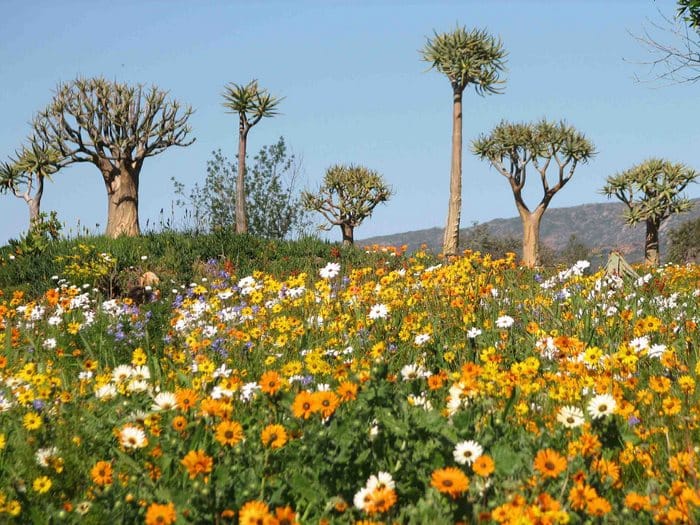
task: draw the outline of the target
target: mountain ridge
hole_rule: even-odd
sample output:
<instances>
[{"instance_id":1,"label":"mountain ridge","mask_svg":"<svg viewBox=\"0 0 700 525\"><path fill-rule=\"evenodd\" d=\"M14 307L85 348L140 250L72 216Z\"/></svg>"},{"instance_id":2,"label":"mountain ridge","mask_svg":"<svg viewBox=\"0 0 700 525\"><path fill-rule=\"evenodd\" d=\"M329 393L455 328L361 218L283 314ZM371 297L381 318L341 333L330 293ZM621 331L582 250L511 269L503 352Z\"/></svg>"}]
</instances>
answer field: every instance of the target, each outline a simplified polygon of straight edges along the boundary
<instances>
[{"instance_id":1,"label":"mountain ridge","mask_svg":"<svg viewBox=\"0 0 700 525\"><path fill-rule=\"evenodd\" d=\"M565 248L573 234L577 241L587 246L591 252L604 255L613 250L619 251L631 262L640 262L643 258L645 226L642 222L632 226L626 225L622 215L627 206L622 203L612 202L608 203L588 203L571 207L549 208L543 216L540 231L540 242L556 252ZM434 253L440 253L442 245L443 227L433 227L425 229L371 237L355 241L360 245L407 245L409 251L417 251L423 244ZM522 236L522 225L519 217L493 219L482 223L475 223L470 227L460 229L460 237L465 237L477 226L486 226L490 235L501 239L510 237L520 240ZM700 198L694 198L691 210L685 213L673 215L663 222L660 231L660 243L662 258L667 254L669 245L668 232L685 222L700 217Z\"/></svg>"}]
</instances>

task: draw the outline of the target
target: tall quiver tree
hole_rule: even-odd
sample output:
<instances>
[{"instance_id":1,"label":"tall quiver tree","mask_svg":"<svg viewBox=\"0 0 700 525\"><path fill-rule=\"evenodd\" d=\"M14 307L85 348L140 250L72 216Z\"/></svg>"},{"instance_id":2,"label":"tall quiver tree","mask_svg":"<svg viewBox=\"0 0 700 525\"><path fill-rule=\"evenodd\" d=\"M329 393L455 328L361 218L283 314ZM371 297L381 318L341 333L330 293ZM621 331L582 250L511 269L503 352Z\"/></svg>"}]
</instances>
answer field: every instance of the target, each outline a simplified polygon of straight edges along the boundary
<instances>
[{"instance_id":1,"label":"tall quiver tree","mask_svg":"<svg viewBox=\"0 0 700 525\"><path fill-rule=\"evenodd\" d=\"M451 85L453 93L452 144L449 205L443 243L443 253L447 255L456 254L458 249L460 220L462 197L462 95L467 86L472 85L477 93L482 96L502 92L501 87L504 81L500 79L500 73L504 70L506 53L500 40L489 34L486 30L474 29L469 31L463 27L457 27L453 32L439 34L435 32L433 38L429 38L421 52L423 60L431 63L431 67L446 75Z\"/></svg>"},{"instance_id":2,"label":"tall quiver tree","mask_svg":"<svg viewBox=\"0 0 700 525\"><path fill-rule=\"evenodd\" d=\"M610 197L615 196L627 206L624 216L629 225L644 221L646 226L645 245L645 261L647 265L658 266L660 262L659 241L659 230L663 221L673 214L689 210L693 204L680 193L698 177L699 173L681 163L672 163L667 160L652 158L625 171L607 178L607 182L600 192Z\"/></svg>"},{"instance_id":3,"label":"tall quiver tree","mask_svg":"<svg viewBox=\"0 0 700 525\"><path fill-rule=\"evenodd\" d=\"M555 123L542 120L534 124L501 122L490 134L481 136L473 141L472 148L474 153L482 159L488 160L509 182L523 227L523 265L530 267L540 265L539 230L542 217L554 196L571 179L578 164L587 162L595 153L593 144L581 133L563 122ZM537 206L532 210L525 202L522 194L527 178L527 168L530 163L541 179L543 195ZM546 172L553 162L557 175L556 182L551 186Z\"/></svg>"},{"instance_id":4,"label":"tall quiver tree","mask_svg":"<svg viewBox=\"0 0 700 525\"><path fill-rule=\"evenodd\" d=\"M256 79L245 85L240 85L233 83L227 85L223 94L225 101L223 105L233 113L237 113L239 117L238 163L236 193L235 220L236 233L248 233L248 223L246 207L246 192L245 188L247 136L251 128L257 124L264 117L270 117L277 114L277 106L281 100L270 95L267 90L259 87Z\"/></svg>"},{"instance_id":5,"label":"tall quiver tree","mask_svg":"<svg viewBox=\"0 0 700 525\"><path fill-rule=\"evenodd\" d=\"M49 178L63 165L64 161L58 152L41 144L35 140L30 141L30 145L24 147L16 154L16 158L0 163L0 192L11 192L15 197L23 199L27 204L29 212L29 224L30 230L39 219L41 211L41 203L43 195L45 179Z\"/></svg>"},{"instance_id":6,"label":"tall quiver tree","mask_svg":"<svg viewBox=\"0 0 700 525\"><path fill-rule=\"evenodd\" d=\"M53 100L46 109L35 117L33 125L37 139L60 153L69 163L88 162L97 166L101 172L108 196L108 213L106 235L110 237L140 235L138 211L139 195L139 178L145 158L159 154L172 146L188 146L195 141L186 139L191 130L186 122L193 112L190 107L182 108L176 100L166 100L167 93L154 86L147 88L140 84L133 86L98 77L77 80L59 85Z\"/></svg>"}]
</instances>

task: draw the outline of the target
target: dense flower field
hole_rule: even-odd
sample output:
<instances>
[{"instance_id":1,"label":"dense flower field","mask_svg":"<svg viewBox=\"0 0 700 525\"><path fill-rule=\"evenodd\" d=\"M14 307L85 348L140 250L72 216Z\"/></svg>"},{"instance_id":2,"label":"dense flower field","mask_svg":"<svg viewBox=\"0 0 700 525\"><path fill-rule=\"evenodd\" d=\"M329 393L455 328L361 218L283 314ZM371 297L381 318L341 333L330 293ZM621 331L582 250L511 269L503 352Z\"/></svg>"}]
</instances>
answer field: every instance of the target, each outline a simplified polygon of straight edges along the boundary
<instances>
[{"instance_id":1,"label":"dense flower field","mask_svg":"<svg viewBox=\"0 0 700 525\"><path fill-rule=\"evenodd\" d=\"M516 267L513 259L495 260L472 253L439 265L422 254L389 256L375 267L349 269L332 261L312 274L299 273L283 279L260 273L236 276L228 266L211 261L200 281L166 288L140 306L127 299L102 300L90 287L56 278L54 288L33 300L18 292L0 296L0 521L98 523L262 523L696 523L700 517L698 372L700 268L667 266L632 280L592 272L584 261L563 272L542 275Z\"/></svg>"}]
</instances>

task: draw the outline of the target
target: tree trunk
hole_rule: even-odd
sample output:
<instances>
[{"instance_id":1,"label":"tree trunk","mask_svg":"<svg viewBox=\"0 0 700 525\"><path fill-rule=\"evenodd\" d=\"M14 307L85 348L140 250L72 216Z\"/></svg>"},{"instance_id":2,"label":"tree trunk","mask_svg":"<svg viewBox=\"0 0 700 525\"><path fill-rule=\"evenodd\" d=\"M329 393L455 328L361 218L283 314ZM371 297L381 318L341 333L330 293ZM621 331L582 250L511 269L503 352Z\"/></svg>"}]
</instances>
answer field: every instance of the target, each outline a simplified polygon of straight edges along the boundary
<instances>
[{"instance_id":1,"label":"tree trunk","mask_svg":"<svg viewBox=\"0 0 700 525\"><path fill-rule=\"evenodd\" d=\"M239 132L238 165L236 194L235 217L235 221L236 233L248 233L248 223L246 209L245 175L246 165L247 130L243 116L241 116Z\"/></svg>"},{"instance_id":2,"label":"tree trunk","mask_svg":"<svg viewBox=\"0 0 700 525\"><path fill-rule=\"evenodd\" d=\"M346 224L341 224L340 226L342 231L343 245L350 246L354 244L354 227L350 225Z\"/></svg>"},{"instance_id":3,"label":"tree trunk","mask_svg":"<svg viewBox=\"0 0 700 525\"><path fill-rule=\"evenodd\" d=\"M651 220L647 220L646 223L645 252L645 264L649 266L659 266L660 262L659 243L659 229L660 225L658 222Z\"/></svg>"},{"instance_id":4,"label":"tree trunk","mask_svg":"<svg viewBox=\"0 0 700 525\"><path fill-rule=\"evenodd\" d=\"M530 213L519 209L523 227L523 265L532 268L540 265L539 236L539 232L541 220L544 210L537 209L532 213Z\"/></svg>"},{"instance_id":5,"label":"tree trunk","mask_svg":"<svg viewBox=\"0 0 700 525\"><path fill-rule=\"evenodd\" d=\"M44 177L40 175L37 175L37 189L33 197L30 197L27 201L29 212L29 222L30 230L36 225L39 220L41 211L41 202L43 194L44 182Z\"/></svg>"},{"instance_id":6,"label":"tree trunk","mask_svg":"<svg viewBox=\"0 0 700 525\"><path fill-rule=\"evenodd\" d=\"M461 207L462 179L462 92L455 89L453 99L453 117L452 150L450 185L450 194L449 199L447 221L444 233L443 250L443 255L456 255L458 250Z\"/></svg>"},{"instance_id":7,"label":"tree trunk","mask_svg":"<svg viewBox=\"0 0 700 525\"><path fill-rule=\"evenodd\" d=\"M105 234L109 237L115 238L121 235L132 236L138 236L140 232L138 213L138 193L140 166L131 168L123 164L111 172L103 174L108 195L108 212L107 225Z\"/></svg>"}]
</instances>

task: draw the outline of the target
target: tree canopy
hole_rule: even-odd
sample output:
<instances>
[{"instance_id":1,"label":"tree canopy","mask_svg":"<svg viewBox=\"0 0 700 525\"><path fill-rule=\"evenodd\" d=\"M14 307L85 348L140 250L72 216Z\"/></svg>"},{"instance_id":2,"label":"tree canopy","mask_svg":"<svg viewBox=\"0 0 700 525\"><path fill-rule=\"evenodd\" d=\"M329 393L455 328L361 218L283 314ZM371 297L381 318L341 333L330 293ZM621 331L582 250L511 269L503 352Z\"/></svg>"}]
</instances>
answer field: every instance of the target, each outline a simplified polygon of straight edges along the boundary
<instances>
[{"instance_id":1,"label":"tree canopy","mask_svg":"<svg viewBox=\"0 0 700 525\"><path fill-rule=\"evenodd\" d=\"M178 101L167 99L168 93L155 86L131 85L100 77L86 79L81 78L59 85L51 103L34 118L32 144L57 151L66 164L86 162L96 165L101 172L108 196L108 214L106 234L113 237L120 235L137 235L141 232L138 219L139 176L145 159L162 153L171 146L189 146L195 139L189 139L190 129L188 120L193 111L190 107L182 107Z\"/></svg>"},{"instance_id":2,"label":"tree canopy","mask_svg":"<svg viewBox=\"0 0 700 525\"><path fill-rule=\"evenodd\" d=\"M488 134L484 134L472 142L472 150L480 158L489 161L509 182L519 214L523 223L523 263L528 266L540 265L539 240L539 226L541 218L555 194L563 188L573 176L578 164L587 162L596 153L593 144L578 130L562 121L553 122L543 119L535 123L513 123L502 121ZM524 201L523 192L527 179L528 165L532 165L539 176L543 192L542 198L536 207L531 209ZM550 167L554 167L555 177L550 183L547 173Z\"/></svg>"},{"instance_id":3,"label":"tree canopy","mask_svg":"<svg viewBox=\"0 0 700 525\"><path fill-rule=\"evenodd\" d=\"M504 82L499 76L505 69L505 59L507 54L500 39L492 35L486 30L477 28L468 30L464 27L457 26L454 31L443 33L434 32L434 36L428 39L421 53L423 60L430 63L432 68L447 76L454 90L462 92L468 85L472 85L477 93L481 95L493 93L501 93Z\"/></svg>"},{"instance_id":4,"label":"tree canopy","mask_svg":"<svg viewBox=\"0 0 700 525\"><path fill-rule=\"evenodd\" d=\"M354 243L353 230L370 216L377 205L388 200L393 192L386 184L380 174L363 166L338 164L330 167L326 172L321 186L316 194L306 191L302 193L302 204L308 210L318 212L324 216L329 224L319 226L324 229L329 229L336 225L341 228L343 235L343 243L348 244Z\"/></svg>"},{"instance_id":5,"label":"tree canopy","mask_svg":"<svg viewBox=\"0 0 700 525\"><path fill-rule=\"evenodd\" d=\"M627 206L624 216L629 225L641 222L646 222L645 259L648 264L656 266L660 263L659 244L659 230L661 223L671 215L689 210L692 205L690 200L681 193L690 183L695 181L699 173L681 163L674 163L660 158L651 158L627 170L607 178L607 182L600 192L609 197L614 196Z\"/></svg>"}]
</instances>

